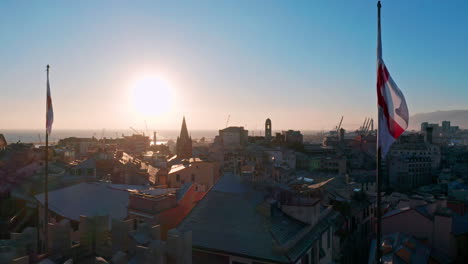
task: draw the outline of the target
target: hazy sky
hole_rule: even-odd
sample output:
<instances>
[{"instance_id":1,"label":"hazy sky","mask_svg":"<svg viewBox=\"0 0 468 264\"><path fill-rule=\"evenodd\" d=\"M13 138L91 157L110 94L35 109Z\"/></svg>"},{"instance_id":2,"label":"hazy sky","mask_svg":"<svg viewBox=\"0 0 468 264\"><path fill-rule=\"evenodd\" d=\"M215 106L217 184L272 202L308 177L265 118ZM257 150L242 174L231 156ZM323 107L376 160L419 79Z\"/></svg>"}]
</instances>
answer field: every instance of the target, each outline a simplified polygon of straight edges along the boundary
<instances>
[{"instance_id":1,"label":"hazy sky","mask_svg":"<svg viewBox=\"0 0 468 264\"><path fill-rule=\"evenodd\" d=\"M246 125L248 129L261 129L267 116L272 119L273 129L331 129L344 114L344 127L356 127L368 116L375 115L375 100L376 0L336 1L331 0L303 1L200 1L29 1L1 0L0 6L0 128L43 128L45 121L45 65L51 64L51 88L55 114L54 128L144 128L145 119L150 129L166 129L179 128L183 114L187 117L189 129L223 129L230 114L230 125ZM390 72L405 95L411 114L435 110L468 109L468 15L468 1L388 0L383 2L382 17L383 37L383 55ZM155 80L153 94L134 88L149 77ZM154 104L154 108L134 106L137 102Z\"/></svg>"}]
</instances>

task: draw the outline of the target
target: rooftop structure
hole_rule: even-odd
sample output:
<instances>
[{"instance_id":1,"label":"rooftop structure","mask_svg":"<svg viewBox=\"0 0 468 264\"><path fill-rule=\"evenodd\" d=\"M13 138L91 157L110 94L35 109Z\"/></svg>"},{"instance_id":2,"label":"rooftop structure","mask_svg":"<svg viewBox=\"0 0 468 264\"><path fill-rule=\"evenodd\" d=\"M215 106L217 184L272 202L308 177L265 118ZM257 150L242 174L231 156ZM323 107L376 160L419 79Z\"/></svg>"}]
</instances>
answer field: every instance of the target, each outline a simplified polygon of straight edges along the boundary
<instances>
[{"instance_id":1,"label":"rooftop structure","mask_svg":"<svg viewBox=\"0 0 468 264\"><path fill-rule=\"evenodd\" d=\"M65 218L72 220L79 221L81 215L85 215L91 217L97 215L108 215L112 218L122 220L127 216L127 209L129 194L126 190L112 188L111 185L103 183L81 183L79 184L49 192L49 209L55 213ZM44 204L44 192L35 196L36 200L42 205Z\"/></svg>"},{"instance_id":2,"label":"rooftop structure","mask_svg":"<svg viewBox=\"0 0 468 264\"><path fill-rule=\"evenodd\" d=\"M219 137L224 147L229 149L233 149L238 148L244 146L246 146L248 142L248 130L245 130L244 127L236 127L232 126L221 130L219 130Z\"/></svg>"},{"instance_id":3,"label":"rooftop structure","mask_svg":"<svg viewBox=\"0 0 468 264\"><path fill-rule=\"evenodd\" d=\"M144 135L138 134L134 134L131 136L124 136L122 140L121 139L120 149L127 152L132 153L141 153L147 151L150 145L150 141L149 137Z\"/></svg>"},{"instance_id":4,"label":"rooftop structure","mask_svg":"<svg viewBox=\"0 0 468 264\"><path fill-rule=\"evenodd\" d=\"M441 198L436 199L419 195L413 195L409 196L403 195L394 195L385 201L391 201L390 206L392 209L385 213L382 218L382 231L383 235L389 235L400 232L414 237L422 241L428 246L436 251L438 256L443 256L443 260L467 255L462 249L463 241L468 238L468 215L459 215L454 211L447 207L447 201Z\"/></svg>"},{"instance_id":5,"label":"rooftop structure","mask_svg":"<svg viewBox=\"0 0 468 264\"><path fill-rule=\"evenodd\" d=\"M440 263L431 254L431 249L426 245L417 240L413 237L402 233L394 233L383 236L382 242L383 240L382 247L383 254L382 259L383 263L389 264L420 263ZM375 263L375 239L372 243L371 250L369 257L369 264Z\"/></svg>"},{"instance_id":6,"label":"rooftop structure","mask_svg":"<svg viewBox=\"0 0 468 264\"><path fill-rule=\"evenodd\" d=\"M312 258L317 259L326 251L330 252L330 236L327 244L317 246L317 241L330 232L331 214L326 214L314 226L293 218L276 206L272 200L268 201L264 200L265 193L254 190L249 186L241 183L239 176L227 172L217 183L182 222L178 227L181 231L193 230L193 256L194 262L203 260L207 262L217 259L218 263L229 263L249 261L284 263L295 263L299 260ZM295 206L289 206L287 212L293 215L295 210Z\"/></svg>"},{"instance_id":7,"label":"rooftop structure","mask_svg":"<svg viewBox=\"0 0 468 264\"><path fill-rule=\"evenodd\" d=\"M302 144L303 142L303 136L301 132L300 131L290 130L286 130L288 131L283 131L282 133L285 138L285 142L288 144L294 145L295 144Z\"/></svg>"},{"instance_id":8,"label":"rooftop structure","mask_svg":"<svg viewBox=\"0 0 468 264\"><path fill-rule=\"evenodd\" d=\"M196 158L192 158L187 160L183 160L179 163L172 165L168 173L167 178L167 182L161 184L166 184L170 187L180 187L186 183L192 183L197 184L200 190L207 190L212 187L220 176L220 170L218 162L204 161L200 159Z\"/></svg>"},{"instance_id":9,"label":"rooftop structure","mask_svg":"<svg viewBox=\"0 0 468 264\"><path fill-rule=\"evenodd\" d=\"M7 142L3 134L0 134L0 151L5 149L7 146Z\"/></svg>"}]
</instances>

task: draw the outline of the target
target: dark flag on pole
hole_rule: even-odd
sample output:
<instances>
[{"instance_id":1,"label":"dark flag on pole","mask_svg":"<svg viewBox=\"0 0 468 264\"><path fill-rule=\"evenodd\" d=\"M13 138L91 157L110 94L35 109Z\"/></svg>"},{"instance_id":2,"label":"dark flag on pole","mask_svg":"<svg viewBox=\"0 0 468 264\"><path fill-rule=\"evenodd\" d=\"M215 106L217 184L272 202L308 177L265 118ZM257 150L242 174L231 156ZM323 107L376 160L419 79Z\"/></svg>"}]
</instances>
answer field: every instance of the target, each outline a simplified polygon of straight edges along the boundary
<instances>
[{"instance_id":1,"label":"dark flag on pole","mask_svg":"<svg viewBox=\"0 0 468 264\"><path fill-rule=\"evenodd\" d=\"M53 119L54 118L53 113L53 109L51 95L50 91L49 74L49 70L51 66L47 65L47 88L46 111L46 136L45 159L45 164L44 187L45 198L44 211L44 238L45 236L43 247L45 253L48 249L48 209L48 166L49 152L48 139L52 129Z\"/></svg>"},{"instance_id":2,"label":"dark flag on pole","mask_svg":"<svg viewBox=\"0 0 468 264\"><path fill-rule=\"evenodd\" d=\"M49 75L49 70L48 72L49 66L48 64L47 66L47 96L46 103L47 107L46 114L46 131L47 135L50 135L51 134L52 126L54 118L53 108L50 90Z\"/></svg>"}]
</instances>

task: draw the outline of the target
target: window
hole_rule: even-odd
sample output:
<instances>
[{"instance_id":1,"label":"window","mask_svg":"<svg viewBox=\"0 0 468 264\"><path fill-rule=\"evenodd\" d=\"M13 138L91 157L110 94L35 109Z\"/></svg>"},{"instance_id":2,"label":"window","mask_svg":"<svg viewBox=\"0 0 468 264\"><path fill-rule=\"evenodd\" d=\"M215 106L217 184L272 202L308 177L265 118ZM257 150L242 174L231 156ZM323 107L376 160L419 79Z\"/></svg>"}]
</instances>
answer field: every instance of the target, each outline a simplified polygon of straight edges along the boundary
<instances>
[{"instance_id":1,"label":"window","mask_svg":"<svg viewBox=\"0 0 468 264\"><path fill-rule=\"evenodd\" d=\"M73 231L77 231L79 228L79 222L75 221L70 221L70 227L71 227Z\"/></svg>"},{"instance_id":2,"label":"window","mask_svg":"<svg viewBox=\"0 0 468 264\"><path fill-rule=\"evenodd\" d=\"M319 249L322 249L322 245L323 235L322 233L319 240Z\"/></svg>"},{"instance_id":3,"label":"window","mask_svg":"<svg viewBox=\"0 0 468 264\"><path fill-rule=\"evenodd\" d=\"M176 181L179 182L180 182L180 174L176 174Z\"/></svg>"},{"instance_id":4,"label":"window","mask_svg":"<svg viewBox=\"0 0 468 264\"><path fill-rule=\"evenodd\" d=\"M194 182L195 182L195 174L192 174L191 177L191 181Z\"/></svg>"}]
</instances>

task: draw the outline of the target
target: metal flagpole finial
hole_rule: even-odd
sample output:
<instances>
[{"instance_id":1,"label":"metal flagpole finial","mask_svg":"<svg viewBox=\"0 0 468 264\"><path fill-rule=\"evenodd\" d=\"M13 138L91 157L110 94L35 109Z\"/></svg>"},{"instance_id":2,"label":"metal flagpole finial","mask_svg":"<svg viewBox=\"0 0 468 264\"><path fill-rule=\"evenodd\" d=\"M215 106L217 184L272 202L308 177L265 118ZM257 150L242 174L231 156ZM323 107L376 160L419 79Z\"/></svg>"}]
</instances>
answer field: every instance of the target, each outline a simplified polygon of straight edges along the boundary
<instances>
[{"instance_id":1,"label":"metal flagpole finial","mask_svg":"<svg viewBox=\"0 0 468 264\"><path fill-rule=\"evenodd\" d=\"M381 6L381 1L378 1L377 6L379 9L380 9L382 5Z\"/></svg>"}]
</instances>

